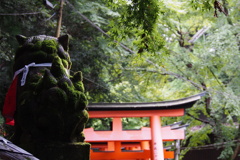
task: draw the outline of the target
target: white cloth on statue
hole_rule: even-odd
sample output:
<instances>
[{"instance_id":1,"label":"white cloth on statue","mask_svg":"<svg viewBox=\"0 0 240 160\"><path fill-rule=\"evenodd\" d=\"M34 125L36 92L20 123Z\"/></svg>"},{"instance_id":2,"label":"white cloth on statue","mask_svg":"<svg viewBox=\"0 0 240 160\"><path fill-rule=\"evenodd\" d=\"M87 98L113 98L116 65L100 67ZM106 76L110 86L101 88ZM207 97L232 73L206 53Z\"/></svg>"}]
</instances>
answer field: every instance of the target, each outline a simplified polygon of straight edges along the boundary
<instances>
[{"instance_id":1,"label":"white cloth on statue","mask_svg":"<svg viewBox=\"0 0 240 160\"><path fill-rule=\"evenodd\" d=\"M21 86L24 86L26 81L27 76L29 71L29 67L51 67L52 65L52 63L45 63L35 64L34 62L32 63L31 63L20 69L15 72L13 79L15 79L16 76L22 72L23 72L22 78L21 81Z\"/></svg>"}]
</instances>

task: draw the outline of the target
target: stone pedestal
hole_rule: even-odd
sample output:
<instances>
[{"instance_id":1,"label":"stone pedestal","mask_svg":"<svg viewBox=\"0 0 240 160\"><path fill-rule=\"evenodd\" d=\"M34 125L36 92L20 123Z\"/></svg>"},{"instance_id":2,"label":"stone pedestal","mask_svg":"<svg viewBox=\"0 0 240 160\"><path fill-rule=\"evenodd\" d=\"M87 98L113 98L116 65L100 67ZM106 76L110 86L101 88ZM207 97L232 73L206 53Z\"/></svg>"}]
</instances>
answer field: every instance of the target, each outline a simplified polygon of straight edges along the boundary
<instances>
[{"instance_id":1,"label":"stone pedestal","mask_svg":"<svg viewBox=\"0 0 240 160\"><path fill-rule=\"evenodd\" d=\"M41 160L90 160L90 144L88 143L73 143L71 144L52 144L48 145L44 144L36 146L33 155L40 159Z\"/></svg>"}]
</instances>

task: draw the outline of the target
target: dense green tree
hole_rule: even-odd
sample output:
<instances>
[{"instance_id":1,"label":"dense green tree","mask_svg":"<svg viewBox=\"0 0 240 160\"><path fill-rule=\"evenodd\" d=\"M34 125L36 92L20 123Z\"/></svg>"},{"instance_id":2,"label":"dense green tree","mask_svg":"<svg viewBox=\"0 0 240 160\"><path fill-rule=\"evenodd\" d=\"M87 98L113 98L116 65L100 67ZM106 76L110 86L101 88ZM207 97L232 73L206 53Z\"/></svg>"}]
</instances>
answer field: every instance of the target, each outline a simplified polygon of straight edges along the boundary
<instances>
[{"instance_id":1,"label":"dense green tree","mask_svg":"<svg viewBox=\"0 0 240 160\"><path fill-rule=\"evenodd\" d=\"M208 95L195 107L188 110L187 115L183 120L187 123L190 123L187 144L189 148L212 143L216 144L218 148L225 148L219 158L222 159L237 159L237 155L239 151L238 143L239 135L239 103L238 98L239 94L237 85L239 77L237 73L239 52L239 21L234 18L239 16L239 12L234 4L234 1L222 1L222 5L217 1L204 1L207 3L191 3L194 1L164 1L165 9L164 15L159 17L158 27L159 35L165 37L165 45L163 49L153 53L148 50L140 55L133 55L127 66L122 66L121 75L124 75L122 82L117 84L113 87L113 93L121 97L121 95L128 95L128 97L122 97L122 101L145 101L164 100L180 98L191 95L198 92L207 91ZM168 124L181 119L177 118L166 118L163 123ZM207 32L195 39L192 39L195 34L202 29ZM207 126L200 130L193 132L194 126ZM212 134L214 138L210 142Z\"/></svg>"}]
</instances>

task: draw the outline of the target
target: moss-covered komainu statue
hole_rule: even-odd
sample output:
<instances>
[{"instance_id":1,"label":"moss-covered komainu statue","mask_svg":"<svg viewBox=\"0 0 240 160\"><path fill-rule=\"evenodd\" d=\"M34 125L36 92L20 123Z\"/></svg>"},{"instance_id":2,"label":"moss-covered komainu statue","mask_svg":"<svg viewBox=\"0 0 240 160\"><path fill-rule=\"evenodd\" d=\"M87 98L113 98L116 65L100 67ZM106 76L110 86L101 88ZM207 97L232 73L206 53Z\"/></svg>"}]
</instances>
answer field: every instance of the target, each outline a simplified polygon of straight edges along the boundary
<instances>
[{"instance_id":1,"label":"moss-covered komainu statue","mask_svg":"<svg viewBox=\"0 0 240 160\"><path fill-rule=\"evenodd\" d=\"M89 150L90 146L88 143L84 143L83 129L88 118L88 114L86 108L88 102L84 93L84 87L82 81L82 75L80 71L71 76L69 74L71 63L68 52L68 35L57 38L43 35L30 37L16 36L20 46L16 53L15 58L14 71L15 73L13 82L16 86L16 100L15 104L13 102L14 96L6 97L11 100L5 100L5 105L3 110L3 114L6 118L11 120L11 114L13 110L9 111L8 107L15 108L12 105L16 105L16 110L14 110L15 132L13 142L21 147L34 154L34 155L42 160L46 159L53 160L57 159L70 160L89 160ZM14 94L14 87L10 86L11 89Z\"/></svg>"}]
</instances>

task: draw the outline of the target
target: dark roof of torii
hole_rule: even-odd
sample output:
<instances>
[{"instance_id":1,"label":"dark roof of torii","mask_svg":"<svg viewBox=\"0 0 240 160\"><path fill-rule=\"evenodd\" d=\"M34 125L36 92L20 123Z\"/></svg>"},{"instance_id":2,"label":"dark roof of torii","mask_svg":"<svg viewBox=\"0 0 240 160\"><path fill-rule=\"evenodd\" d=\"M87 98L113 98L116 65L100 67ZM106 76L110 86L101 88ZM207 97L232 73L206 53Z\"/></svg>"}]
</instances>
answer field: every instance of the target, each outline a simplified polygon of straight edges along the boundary
<instances>
[{"instance_id":1,"label":"dark roof of torii","mask_svg":"<svg viewBox=\"0 0 240 160\"><path fill-rule=\"evenodd\" d=\"M203 96L207 93L205 92L203 92L198 94L184 98L175 100L168 101L154 102L148 102L140 103L142 102L132 103L90 103L88 106L88 110L91 111L105 111L130 110L157 110L170 109L187 108L192 107L194 104L196 102Z\"/></svg>"}]
</instances>

